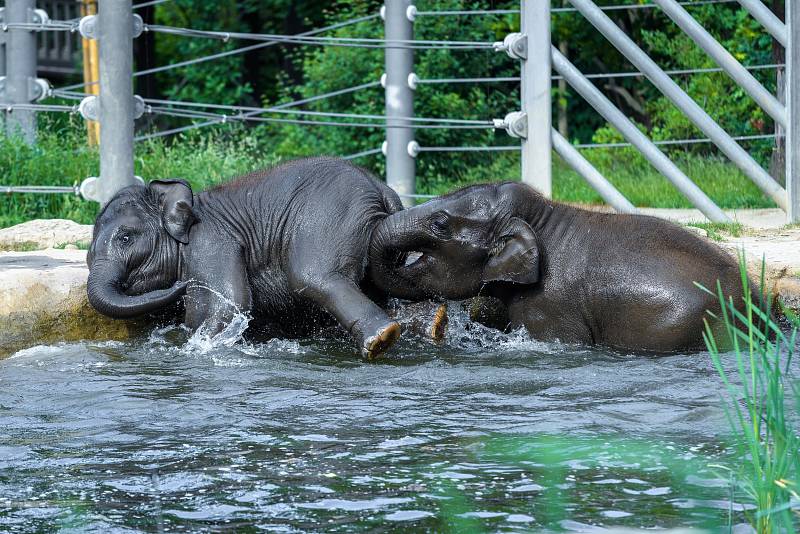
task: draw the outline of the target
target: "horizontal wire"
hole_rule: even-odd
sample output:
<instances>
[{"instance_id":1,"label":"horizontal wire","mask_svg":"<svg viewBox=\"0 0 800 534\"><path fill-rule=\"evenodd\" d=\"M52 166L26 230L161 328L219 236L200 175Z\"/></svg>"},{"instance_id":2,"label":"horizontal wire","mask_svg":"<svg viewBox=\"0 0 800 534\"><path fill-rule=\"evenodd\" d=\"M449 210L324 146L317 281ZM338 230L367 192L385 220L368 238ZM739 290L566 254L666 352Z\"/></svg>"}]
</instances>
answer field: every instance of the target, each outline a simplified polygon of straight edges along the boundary
<instances>
[{"instance_id":1,"label":"horizontal wire","mask_svg":"<svg viewBox=\"0 0 800 534\"><path fill-rule=\"evenodd\" d=\"M143 2L138 4L134 4L132 7L133 11L134 10L145 7L153 6L154 5L158 5L169 1L171 0L151 0L149 1Z\"/></svg>"},{"instance_id":2,"label":"horizontal wire","mask_svg":"<svg viewBox=\"0 0 800 534\"><path fill-rule=\"evenodd\" d=\"M259 34L189 29L160 25L145 25L145 30L162 33L192 37L203 37L227 41L231 39L279 41L285 43L314 45L333 46L343 46L367 48L443 49L493 49L494 44L487 42L461 41L413 40L393 40L370 38L291 36L274 34Z\"/></svg>"},{"instance_id":3,"label":"horizontal wire","mask_svg":"<svg viewBox=\"0 0 800 534\"><path fill-rule=\"evenodd\" d=\"M0 104L0 110L12 112L16 110L39 111L44 112L57 112L78 113L78 105L69 106L65 105L28 104L18 103L20 104Z\"/></svg>"},{"instance_id":4,"label":"horizontal wire","mask_svg":"<svg viewBox=\"0 0 800 534\"><path fill-rule=\"evenodd\" d=\"M454 147L443 146L439 147L419 147L419 152L468 152L491 151L513 151L522 149L520 145L515 145L511 146L490 146L474 147L470 146Z\"/></svg>"},{"instance_id":5,"label":"horizontal wire","mask_svg":"<svg viewBox=\"0 0 800 534\"><path fill-rule=\"evenodd\" d=\"M341 159L350 160L371 155L382 153L382 148L374 148L376 149L371 149L341 157Z\"/></svg>"},{"instance_id":6,"label":"horizontal wire","mask_svg":"<svg viewBox=\"0 0 800 534\"><path fill-rule=\"evenodd\" d=\"M658 8L658 6L654 4L629 4L627 5L597 6L602 10L607 11L628 10L649 9ZM722 4L737 3L739 0L700 0L696 1L688 1L678 2L679 5L686 7L690 7L714 4ZM560 13L575 12L579 11L575 8L563 7L565 8L555 8L551 9L551 13Z\"/></svg>"},{"instance_id":7,"label":"horizontal wire","mask_svg":"<svg viewBox=\"0 0 800 534\"><path fill-rule=\"evenodd\" d=\"M329 92L314 96L277 105L270 109L278 110L301 105L308 103L355 92L363 89L376 87L381 85L380 81L373 81L343 89Z\"/></svg>"},{"instance_id":8,"label":"horizontal wire","mask_svg":"<svg viewBox=\"0 0 800 534\"><path fill-rule=\"evenodd\" d=\"M452 10L430 11L416 11L414 15L421 16L455 16L486 15L496 15L519 14L521 10L517 9L500 9L496 10Z\"/></svg>"},{"instance_id":9,"label":"horizontal wire","mask_svg":"<svg viewBox=\"0 0 800 534\"><path fill-rule=\"evenodd\" d=\"M653 141L653 144L659 146L682 145L709 143L713 141L708 138L696 138L694 139L687 139L667 140ZM580 144L573 145L574 148L581 149L616 148L632 147L633 145L629 143L619 142L621 143ZM730 139L737 141L748 141L772 139L776 137L775 134L757 134L759 135L735 136Z\"/></svg>"},{"instance_id":10,"label":"horizontal wire","mask_svg":"<svg viewBox=\"0 0 800 534\"><path fill-rule=\"evenodd\" d=\"M288 109L282 107L262 108L256 107L227 105L153 99L144 99L145 103L173 106L183 106L187 107L216 109L220 110L287 114L339 118L385 120L408 122L414 123L419 122L470 125L477 126L494 127L494 122L490 120L477 120L438 118L415 117L388 117L384 115L368 114L360 114ZM415 123L410 127L418 127Z\"/></svg>"},{"instance_id":11,"label":"horizontal wire","mask_svg":"<svg viewBox=\"0 0 800 534\"><path fill-rule=\"evenodd\" d=\"M519 14L520 9L499 9L497 10L452 10L430 11L416 11L414 15L421 16L462 16L485 15L496 15ZM598 6L601 10L606 11L638 9L647 9L659 7L654 4L627 4L629 5ZM688 6L694 6L710 4L723 4L736 2L738 0L702 0L693 2L689 1L679 2L679 5ZM552 8L551 13L577 12L576 8Z\"/></svg>"},{"instance_id":12,"label":"horizontal wire","mask_svg":"<svg viewBox=\"0 0 800 534\"><path fill-rule=\"evenodd\" d=\"M493 78L447 78L425 79L416 80L420 84L439 84L462 83L487 83L520 82L520 77L497 77ZM641 72L637 71L633 72L602 73L586 74L584 76L589 79L605 79L646 76ZM725 72L723 68L716 67L702 68L671 70L663 71L668 75L683 75L705 73ZM762 65L742 66L746 69L751 71L769 69L784 68L785 64L768 64ZM555 74L552 79L557 80L563 79L563 77Z\"/></svg>"},{"instance_id":13,"label":"horizontal wire","mask_svg":"<svg viewBox=\"0 0 800 534\"><path fill-rule=\"evenodd\" d=\"M0 194L10 194L14 193L27 194L72 194L80 197L80 191L78 186L4 186L0 185Z\"/></svg>"},{"instance_id":14,"label":"horizontal wire","mask_svg":"<svg viewBox=\"0 0 800 534\"><path fill-rule=\"evenodd\" d=\"M705 73L709 73L724 72L724 69L717 67L711 67L707 68L682 69L674 70L667 70L662 72L668 75L681 75ZM584 76L589 79L601 79L620 78L646 76L641 72L623 72L603 74L604 73L586 74ZM785 64L766 64L762 65L742 66L748 70L759 70L781 68L785 67ZM554 80L560 80L564 77L556 75L551 78Z\"/></svg>"},{"instance_id":15,"label":"horizontal wire","mask_svg":"<svg viewBox=\"0 0 800 534\"><path fill-rule=\"evenodd\" d=\"M268 122L305 125L342 126L349 127L388 128L438 129L494 129L494 124L489 122L473 124L454 123L428 124L393 124L360 122L328 121L293 119L281 119L270 117L255 117L265 111L260 108L245 108L231 111L239 111L239 113L231 115L189 110L177 110L173 108L150 107L149 112L162 115L189 118L217 118L224 121L240 121L244 120L256 122ZM351 114L325 114L321 116L341 116L348 119ZM371 117L367 115L360 116L352 114L352 118L361 117ZM317 116L313 111L306 114ZM382 119L384 116L374 116ZM247 114L243 113L248 110Z\"/></svg>"},{"instance_id":16,"label":"horizontal wire","mask_svg":"<svg viewBox=\"0 0 800 534\"><path fill-rule=\"evenodd\" d=\"M166 71L231 56L249 52L255 50L277 45L282 41L268 41L234 49L184 61L135 72L132 76L137 77ZM374 19L379 18L379 14L372 14L345 21L309 31L296 34L296 37L310 36L353 25L362 22ZM59 88L61 90L70 90L83 87L86 87L100 83L96 80L95 82L75 84Z\"/></svg>"},{"instance_id":17,"label":"horizontal wire","mask_svg":"<svg viewBox=\"0 0 800 534\"><path fill-rule=\"evenodd\" d=\"M52 20L45 23L13 23L11 22L0 25L0 29L4 32L17 29L33 31L76 31L78 26L77 22L71 21L56 21Z\"/></svg>"}]
</instances>

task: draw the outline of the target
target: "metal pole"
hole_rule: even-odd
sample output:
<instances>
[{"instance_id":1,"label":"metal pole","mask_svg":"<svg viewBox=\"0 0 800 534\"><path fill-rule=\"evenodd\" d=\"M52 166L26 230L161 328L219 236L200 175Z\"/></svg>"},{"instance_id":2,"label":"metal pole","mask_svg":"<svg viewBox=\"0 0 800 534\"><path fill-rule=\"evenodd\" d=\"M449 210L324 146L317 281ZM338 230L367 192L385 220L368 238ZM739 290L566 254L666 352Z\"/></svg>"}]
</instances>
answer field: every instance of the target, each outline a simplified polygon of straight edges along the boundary
<instances>
[{"instance_id":1,"label":"metal pole","mask_svg":"<svg viewBox=\"0 0 800 534\"><path fill-rule=\"evenodd\" d=\"M8 35L6 43L6 65L7 75L5 81L6 102L10 104L29 104L32 100L32 95L36 78L37 62L37 34L29 29L8 29ZM14 110L7 113L6 120L7 131L9 135L21 135L27 143L34 144L36 137L36 119L35 112L31 110ZM35 6L35 0L6 0L5 19L6 23L32 23Z\"/></svg>"},{"instance_id":2,"label":"metal pole","mask_svg":"<svg viewBox=\"0 0 800 534\"><path fill-rule=\"evenodd\" d=\"M788 45L786 49L786 99L789 118L786 141L786 183L788 202L787 214L789 222L795 223L800 221L800 49L800 2L792 0L786 0L786 25L788 32Z\"/></svg>"},{"instance_id":3,"label":"metal pole","mask_svg":"<svg viewBox=\"0 0 800 534\"><path fill-rule=\"evenodd\" d=\"M551 103L551 68L549 51L551 46L550 27L550 0L521 0L521 33L527 37L527 57L521 61L521 110L527 116L527 136L522 138L521 164L522 168L522 181L529 184L549 199L552 195L551 160L552 156L551 135L552 114Z\"/></svg>"},{"instance_id":4,"label":"metal pole","mask_svg":"<svg viewBox=\"0 0 800 534\"><path fill-rule=\"evenodd\" d=\"M718 206L689 178L646 136L598 89L554 47L551 47L553 66L581 96L610 123L619 130L622 135L641 152L644 157L685 195L690 201L696 207L713 222L730 222L730 220Z\"/></svg>"},{"instance_id":5,"label":"metal pole","mask_svg":"<svg viewBox=\"0 0 800 534\"><path fill-rule=\"evenodd\" d=\"M98 201L103 204L110 200L117 191L136 182L134 176L134 101L132 77L133 73L133 25L132 0L100 0L98 18L100 78L99 112L100 132L100 179L97 185Z\"/></svg>"},{"instance_id":6,"label":"metal pole","mask_svg":"<svg viewBox=\"0 0 800 534\"><path fill-rule=\"evenodd\" d=\"M0 80L6 76L6 32L0 31ZM4 79L0 85L0 104L6 103L4 86L5 82ZM5 131L4 113L0 110L0 130ZM5 23L5 9L3 6L0 10L0 24Z\"/></svg>"},{"instance_id":7,"label":"metal pole","mask_svg":"<svg viewBox=\"0 0 800 534\"><path fill-rule=\"evenodd\" d=\"M737 143L635 43L603 12L590 0L569 0L572 4L670 100L702 131L711 139L714 144L768 196L782 209L787 210L787 202L786 191Z\"/></svg>"},{"instance_id":8,"label":"metal pole","mask_svg":"<svg viewBox=\"0 0 800 534\"><path fill-rule=\"evenodd\" d=\"M565 162L583 177L590 186L610 205L619 213L636 213L638 209L629 201L587 160L557 130L553 129L552 134L553 147Z\"/></svg>"},{"instance_id":9,"label":"metal pole","mask_svg":"<svg viewBox=\"0 0 800 534\"><path fill-rule=\"evenodd\" d=\"M404 128L387 128L385 152L387 184L401 195L413 195L415 191L415 160L409 147L414 140L414 133L411 122L400 117L409 118L413 116L413 106L414 94L408 79L413 72L413 50L406 48L385 48L385 105L387 125L395 125L408 126ZM385 39L390 40L413 40L413 22L410 8L413 4L412 0L386 0L383 11L385 22ZM413 197L403 196L404 204L413 205Z\"/></svg>"},{"instance_id":10,"label":"metal pole","mask_svg":"<svg viewBox=\"0 0 800 534\"><path fill-rule=\"evenodd\" d=\"M772 36L786 48L788 40L787 26L764 4L762 0L737 0L757 21L761 23Z\"/></svg>"},{"instance_id":11,"label":"metal pole","mask_svg":"<svg viewBox=\"0 0 800 534\"><path fill-rule=\"evenodd\" d=\"M772 117L779 124L785 128L787 119L785 108L771 92L766 90L756 78L746 69L706 30L683 8L674 0L653 0L672 20L752 97L758 105Z\"/></svg>"}]
</instances>

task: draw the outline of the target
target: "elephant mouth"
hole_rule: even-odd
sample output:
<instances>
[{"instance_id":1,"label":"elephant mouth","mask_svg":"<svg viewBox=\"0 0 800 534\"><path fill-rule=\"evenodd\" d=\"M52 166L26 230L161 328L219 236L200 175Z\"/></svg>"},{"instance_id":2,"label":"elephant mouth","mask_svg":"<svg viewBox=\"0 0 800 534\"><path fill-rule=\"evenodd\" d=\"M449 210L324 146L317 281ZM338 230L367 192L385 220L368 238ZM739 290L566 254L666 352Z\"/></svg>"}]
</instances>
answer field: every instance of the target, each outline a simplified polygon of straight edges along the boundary
<instances>
[{"instance_id":1,"label":"elephant mouth","mask_svg":"<svg viewBox=\"0 0 800 534\"><path fill-rule=\"evenodd\" d=\"M419 251L411 251L406 253L403 262L402 267L409 267L422 260L424 254Z\"/></svg>"},{"instance_id":2,"label":"elephant mouth","mask_svg":"<svg viewBox=\"0 0 800 534\"><path fill-rule=\"evenodd\" d=\"M412 276L429 267L433 259L430 254L417 250L413 250L411 251L403 252L399 257L395 268L397 272L407 277Z\"/></svg>"}]
</instances>

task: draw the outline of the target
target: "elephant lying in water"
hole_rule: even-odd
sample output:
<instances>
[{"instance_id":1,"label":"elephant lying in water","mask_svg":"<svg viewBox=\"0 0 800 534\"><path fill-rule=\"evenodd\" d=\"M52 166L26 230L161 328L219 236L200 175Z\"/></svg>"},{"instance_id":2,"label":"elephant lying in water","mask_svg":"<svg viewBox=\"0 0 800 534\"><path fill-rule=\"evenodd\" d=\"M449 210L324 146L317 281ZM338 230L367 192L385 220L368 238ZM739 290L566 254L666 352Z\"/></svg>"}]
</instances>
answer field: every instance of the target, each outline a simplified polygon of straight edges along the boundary
<instances>
[{"instance_id":1,"label":"elephant lying in water","mask_svg":"<svg viewBox=\"0 0 800 534\"><path fill-rule=\"evenodd\" d=\"M503 326L515 328L524 326L535 339L606 345L621 349L663 352L703 349L702 333L707 310L720 310L717 299L698 288L695 282L714 290L718 279L725 294L743 303L740 273L737 263L725 252L678 225L651 217L591 212L548 200L528 186L518 183L471 186L386 218L374 232L370 253L370 275L375 285L396 297L414 300L434 296L461 300L482 294L500 299L508 313Z\"/></svg>"},{"instance_id":2,"label":"elephant lying in water","mask_svg":"<svg viewBox=\"0 0 800 534\"><path fill-rule=\"evenodd\" d=\"M257 172L196 195L185 181L153 181L147 186L131 186L120 191L98 215L87 260L90 268L88 287L89 301L99 312L114 318L127 318L155 311L185 296L185 322L192 330L204 325L212 334L222 329L238 311L252 314L254 326L278 326L282 332L302 333L331 323L330 314L351 333L364 356L373 357L387 350L400 336L400 326L364 293L368 246L372 231L383 218L403 207L396 193L359 168L333 158L312 158L286 163L270 170Z\"/></svg>"}]
</instances>

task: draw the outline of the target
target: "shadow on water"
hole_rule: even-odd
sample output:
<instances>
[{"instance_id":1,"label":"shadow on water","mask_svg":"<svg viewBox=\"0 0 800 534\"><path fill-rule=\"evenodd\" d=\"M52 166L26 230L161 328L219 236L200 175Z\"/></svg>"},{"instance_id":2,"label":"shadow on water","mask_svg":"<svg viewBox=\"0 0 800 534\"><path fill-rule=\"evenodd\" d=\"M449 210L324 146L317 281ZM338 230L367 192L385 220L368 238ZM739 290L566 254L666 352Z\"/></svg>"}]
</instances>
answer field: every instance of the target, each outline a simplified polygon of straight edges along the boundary
<instances>
[{"instance_id":1,"label":"shadow on water","mask_svg":"<svg viewBox=\"0 0 800 534\"><path fill-rule=\"evenodd\" d=\"M405 338L386 358L370 364L357 357L349 342L342 339L241 342L246 317L215 338L172 327L155 330L146 338L123 343L84 343L33 347L0 362L0 530L28 532L62 529L86 532L226 529L295 531L397 529L521 531L546 528L581 531L601 527L716 527L744 522L745 506L730 496L730 484L716 465L734 461L725 445L727 426L720 399L723 389L707 354L655 357L536 342L519 333L501 334L472 324L456 312L443 347Z\"/></svg>"}]
</instances>

